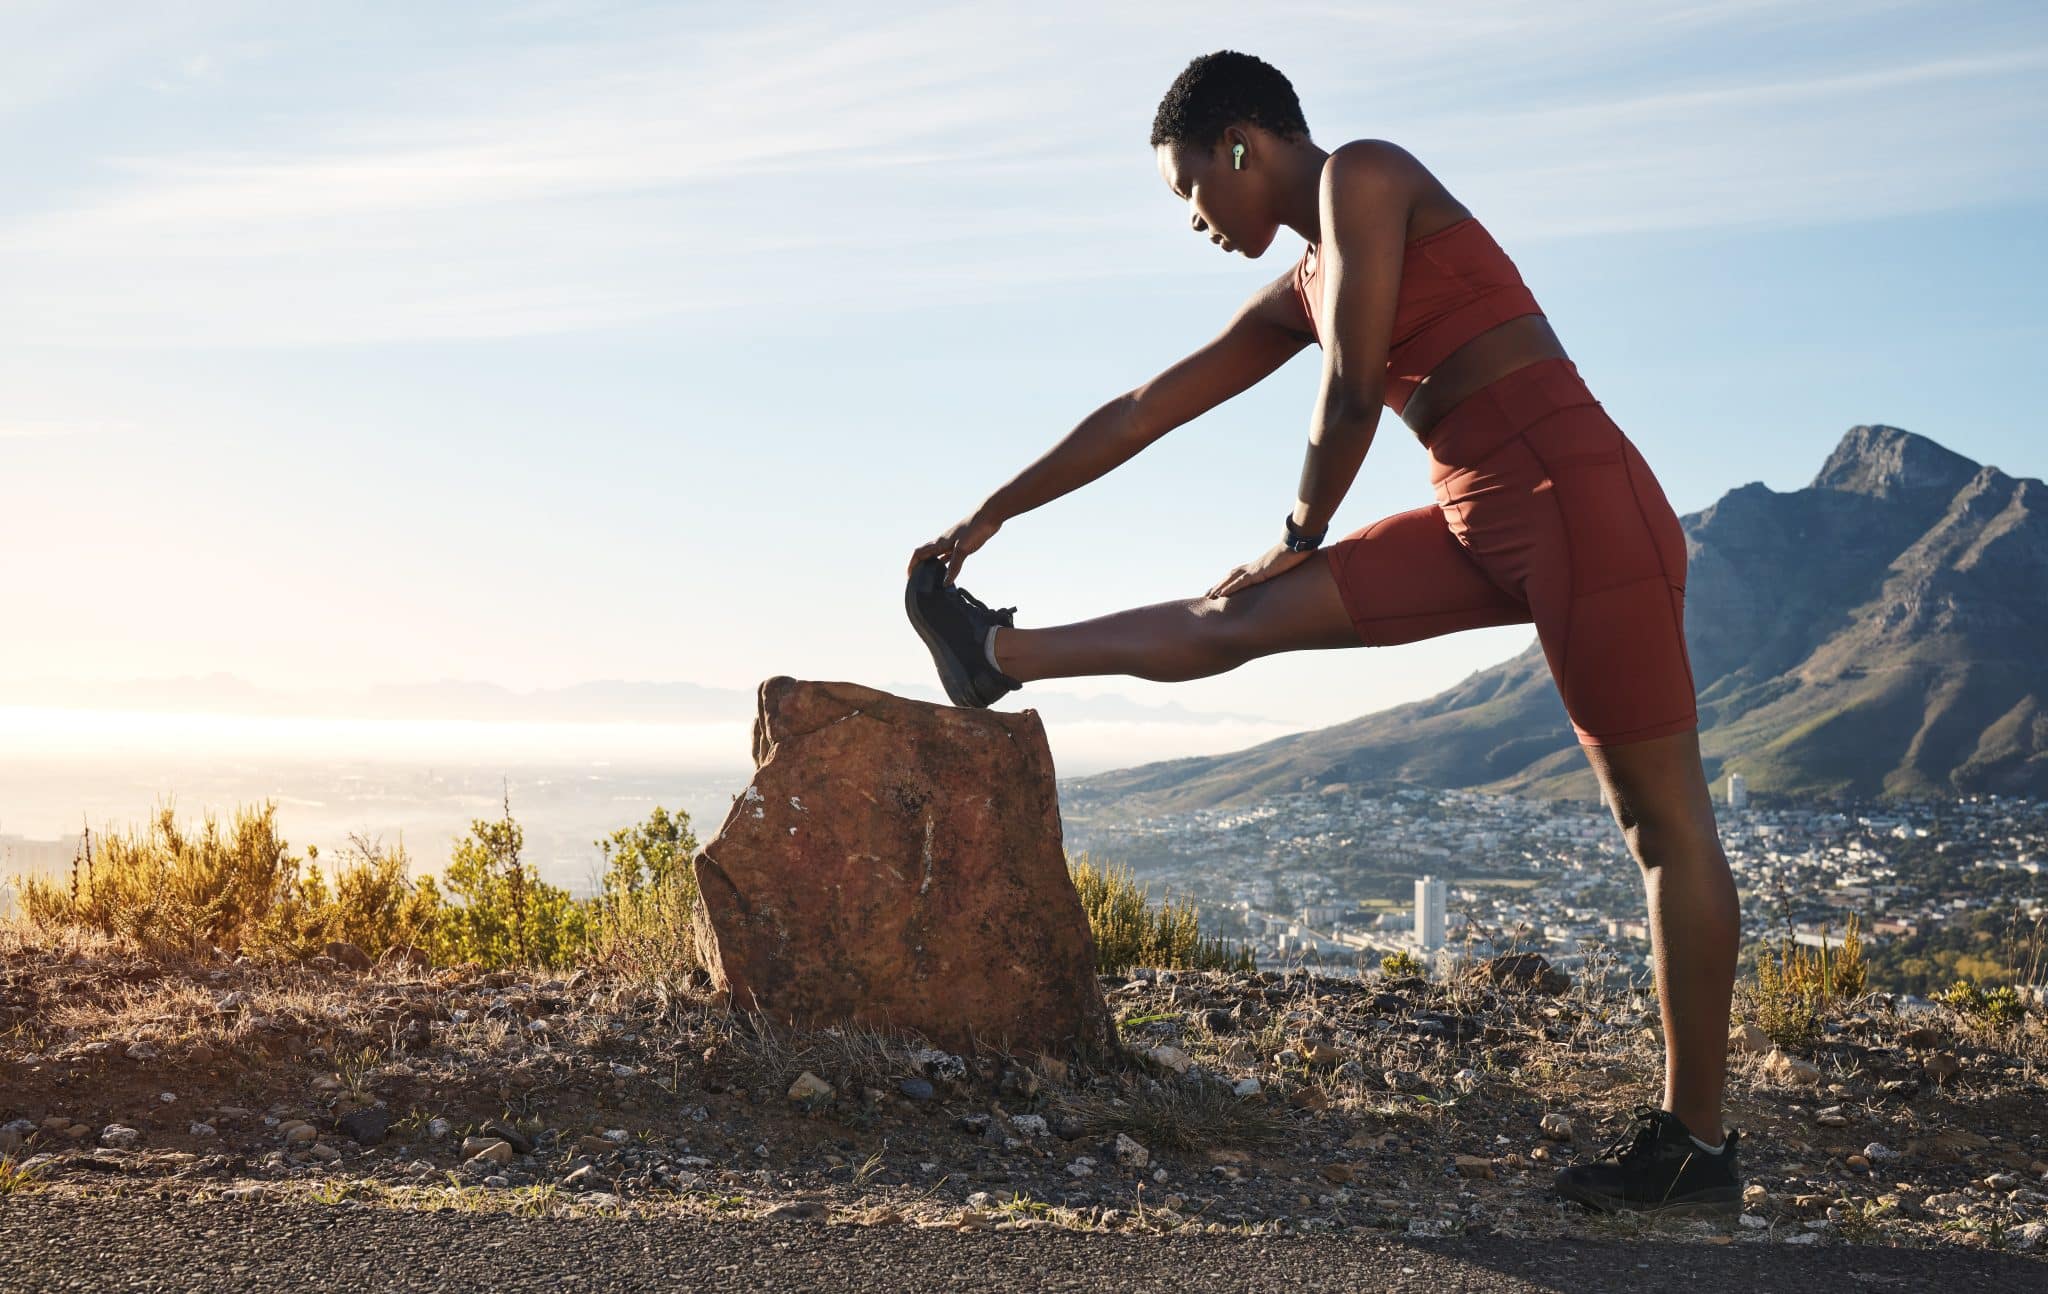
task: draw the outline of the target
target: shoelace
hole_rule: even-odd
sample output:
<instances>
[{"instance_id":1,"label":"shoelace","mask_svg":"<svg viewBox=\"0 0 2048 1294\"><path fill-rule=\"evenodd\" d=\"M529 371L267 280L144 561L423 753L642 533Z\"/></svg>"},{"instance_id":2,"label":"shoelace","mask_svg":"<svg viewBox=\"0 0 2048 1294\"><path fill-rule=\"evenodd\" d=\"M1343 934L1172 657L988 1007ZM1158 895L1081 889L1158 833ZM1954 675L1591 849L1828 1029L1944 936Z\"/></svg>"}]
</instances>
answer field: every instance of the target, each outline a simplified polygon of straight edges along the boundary
<instances>
[{"instance_id":1,"label":"shoelace","mask_svg":"<svg viewBox=\"0 0 2048 1294\"><path fill-rule=\"evenodd\" d=\"M1596 1157L1600 1159L1614 1158L1619 1162L1626 1162L1649 1152L1658 1140L1661 1129L1662 1110L1647 1104L1638 1104L1631 1110L1631 1124Z\"/></svg>"},{"instance_id":2,"label":"shoelace","mask_svg":"<svg viewBox=\"0 0 2048 1294\"><path fill-rule=\"evenodd\" d=\"M965 589L956 585L952 586L955 593L966 603L985 614L994 617L999 617L1005 614L1014 614L1018 608L1013 606L992 611L989 607Z\"/></svg>"}]
</instances>

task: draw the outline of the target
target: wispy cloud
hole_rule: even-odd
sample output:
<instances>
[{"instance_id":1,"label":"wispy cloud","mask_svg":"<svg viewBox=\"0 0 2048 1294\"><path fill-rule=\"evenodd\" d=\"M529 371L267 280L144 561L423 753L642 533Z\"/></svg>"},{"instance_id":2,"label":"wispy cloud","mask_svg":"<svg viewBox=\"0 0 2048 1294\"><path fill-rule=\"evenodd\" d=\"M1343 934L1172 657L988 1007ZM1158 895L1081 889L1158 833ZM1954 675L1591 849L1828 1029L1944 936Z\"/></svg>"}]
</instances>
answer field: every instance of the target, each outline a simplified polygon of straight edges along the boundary
<instances>
[{"instance_id":1,"label":"wispy cloud","mask_svg":"<svg viewBox=\"0 0 2048 1294\"><path fill-rule=\"evenodd\" d=\"M1219 5L1122 7L1101 13L1009 4L921 10L884 22L826 7L712 31L703 13L616 5L564 36L562 5L511 10L491 41L457 42L382 100L312 99L284 136L224 116L177 145L107 151L93 179L29 193L0 234L0 281L13 299L0 340L84 346L296 345L547 333L683 314L813 306L821 281L841 300L927 305L1023 292L1081 277L1167 272L1188 250L1159 234L1176 217L1141 145L1153 101L1186 55L1161 53L1159 22L1170 16L1187 53L1229 42L1230 11ZM1296 32L1262 51L1296 79L1321 136L1381 133L1409 144L1495 223L1523 238L1852 217L2040 195L2040 170L2010 164L2048 124L2035 85L2048 44L1832 60L1825 71L1704 62L1679 86L1586 91L1629 76L1629 50L1815 24L1813 6L1788 3L1536 6L1501 1L1444 13L1400 5L1277 5L1270 30ZM325 51L274 41L260 67L280 77ZM180 66L228 85L253 68L201 51ZM105 67L81 32L47 33L75 68ZM1831 9L1840 24L1912 5ZM208 49L248 39L226 18Z\"/></svg>"}]
</instances>

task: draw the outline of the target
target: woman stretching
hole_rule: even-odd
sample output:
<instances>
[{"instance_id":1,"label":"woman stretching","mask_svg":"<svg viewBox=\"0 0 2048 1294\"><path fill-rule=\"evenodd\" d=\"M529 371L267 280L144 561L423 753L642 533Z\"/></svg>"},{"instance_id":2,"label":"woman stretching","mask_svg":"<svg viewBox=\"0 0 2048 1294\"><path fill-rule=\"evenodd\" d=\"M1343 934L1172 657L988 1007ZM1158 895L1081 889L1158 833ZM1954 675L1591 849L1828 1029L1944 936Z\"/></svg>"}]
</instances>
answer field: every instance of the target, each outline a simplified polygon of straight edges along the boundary
<instances>
[{"instance_id":1,"label":"woman stretching","mask_svg":"<svg viewBox=\"0 0 2048 1294\"><path fill-rule=\"evenodd\" d=\"M1312 142L1293 87L1275 68L1248 54L1223 51L1193 59L1163 97L1150 137L1164 183L1187 204L1192 229L1227 251L1258 259L1285 225L1308 242L1302 258L1252 296L1217 337L1155 378L1110 402L910 560L906 606L955 704L983 707L1030 680L1115 673L1168 682L1209 676L1274 652L1399 644L1475 627L1533 623L1568 716L1644 878L1667 1053L1662 1107L1639 1106L1630 1132L1601 1159L1562 1170L1556 1189L1597 1209L1739 1209L1736 1133L1721 1128L1726 1042L1738 939L1737 895L1718 836L1697 742L1697 712L1682 622L1687 553L1680 523L1638 449L1596 402L1508 256L1475 217L1410 153L1384 140L1356 140L1327 152ZM991 609L955 584L962 562L1006 521L1098 478L1163 435L1263 379L1312 341L1325 352L1304 467L1279 543L1231 571L1205 594L1047 628L1014 627L1013 608ZM1379 519L1326 545L1325 531L1371 443L1383 403L1416 433L1429 454L1435 503Z\"/></svg>"}]
</instances>

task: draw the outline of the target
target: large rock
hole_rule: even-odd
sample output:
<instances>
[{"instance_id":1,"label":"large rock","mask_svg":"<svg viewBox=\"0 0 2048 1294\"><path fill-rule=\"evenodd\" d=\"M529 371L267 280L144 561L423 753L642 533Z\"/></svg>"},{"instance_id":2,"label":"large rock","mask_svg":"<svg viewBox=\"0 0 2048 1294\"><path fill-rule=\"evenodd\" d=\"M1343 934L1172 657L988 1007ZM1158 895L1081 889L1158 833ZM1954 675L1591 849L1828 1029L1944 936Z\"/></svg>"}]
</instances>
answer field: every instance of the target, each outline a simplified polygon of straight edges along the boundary
<instances>
[{"instance_id":1,"label":"large rock","mask_svg":"<svg viewBox=\"0 0 2048 1294\"><path fill-rule=\"evenodd\" d=\"M1112 1036L1111 1020L1094 972L1094 945L1065 863L1051 752L1035 711L1001 712L924 703L848 682L809 682L778 675L760 684L753 742L757 771L717 832L692 861L699 888L695 934L714 987L738 1010L761 1010L780 1023L816 1026L842 1020L921 1034L940 1046L971 1052L977 1041L1014 1051L1100 1051Z\"/></svg>"}]
</instances>

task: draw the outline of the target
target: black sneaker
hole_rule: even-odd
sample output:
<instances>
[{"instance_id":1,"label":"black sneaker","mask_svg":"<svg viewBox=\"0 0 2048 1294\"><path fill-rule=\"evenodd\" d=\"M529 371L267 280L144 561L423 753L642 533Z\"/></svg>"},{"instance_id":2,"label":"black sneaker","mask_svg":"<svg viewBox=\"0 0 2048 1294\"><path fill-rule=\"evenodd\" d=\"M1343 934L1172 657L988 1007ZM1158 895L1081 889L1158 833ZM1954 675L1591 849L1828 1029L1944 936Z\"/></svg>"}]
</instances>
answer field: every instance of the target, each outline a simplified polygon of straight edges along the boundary
<instances>
[{"instance_id":1,"label":"black sneaker","mask_svg":"<svg viewBox=\"0 0 2048 1294\"><path fill-rule=\"evenodd\" d=\"M984 645L990 625L1013 627L1014 607L992 610L962 588L945 583L946 565L942 558L930 557L919 563L909 578L904 599L909 619L932 654L946 692L956 706L983 708L1023 684L990 664Z\"/></svg>"},{"instance_id":2,"label":"black sneaker","mask_svg":"<svg viewBox=\"0 0 2048 1294\"><path fill-rule=\"evenodd\" d=\"M1729 1131L1719 1152L1702 1151L1683 1122L1671 1113L1645 1104L1634 1107L1632 1125L1594 1162L1569 1166L1556 1173L1555 1188L1561 1195L1597 1210L1734 1216L1741 1211L1743 1186L1737 1163L1739 1132Z\"/></svg>"}]
</instances>

